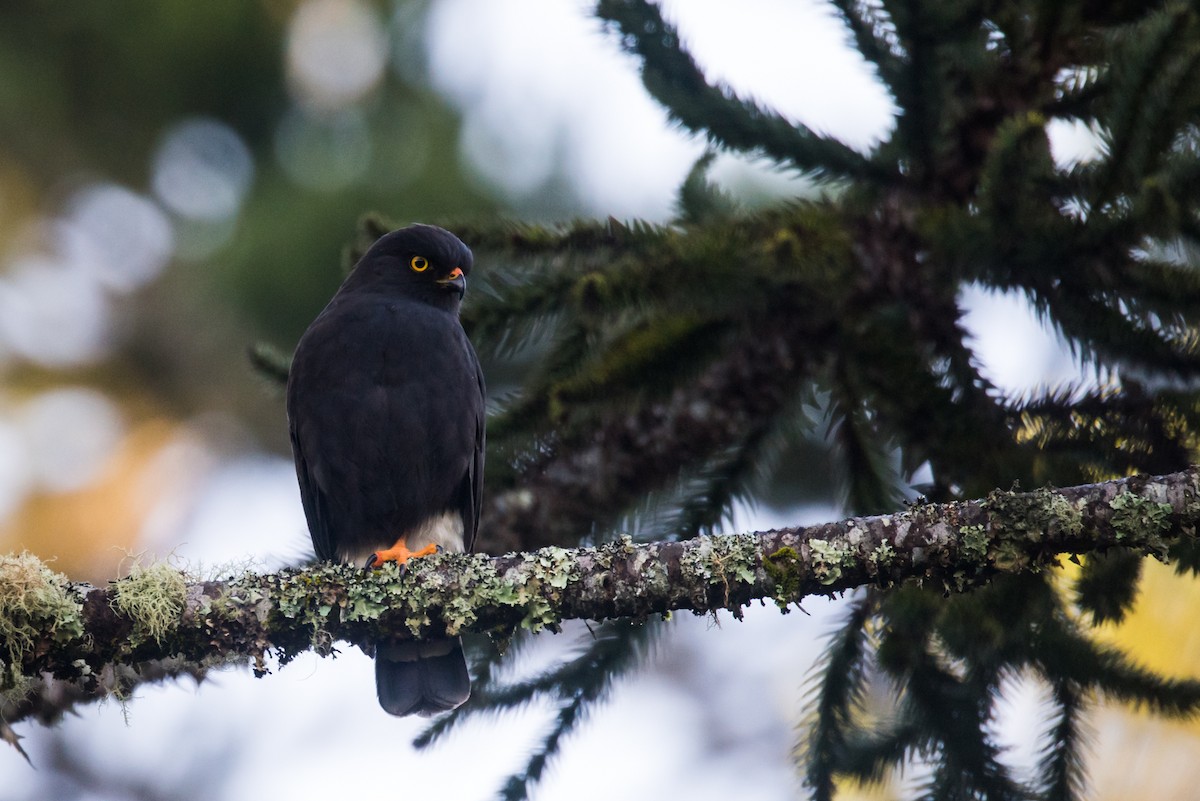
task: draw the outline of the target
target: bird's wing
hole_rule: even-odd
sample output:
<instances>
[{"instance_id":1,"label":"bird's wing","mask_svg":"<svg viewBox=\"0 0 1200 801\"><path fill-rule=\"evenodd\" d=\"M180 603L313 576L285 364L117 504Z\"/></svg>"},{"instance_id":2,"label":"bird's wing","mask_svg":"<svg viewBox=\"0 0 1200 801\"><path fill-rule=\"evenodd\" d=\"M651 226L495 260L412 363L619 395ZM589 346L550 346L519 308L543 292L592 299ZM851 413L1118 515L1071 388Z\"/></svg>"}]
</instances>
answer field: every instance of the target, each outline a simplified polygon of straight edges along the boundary
<instances>
[{"instance_id":1,"label":"bird's wing","mask_svg":"<svg viewBox=\"0 0 1200 801\"><path fill-rule=\"evenodd\" d=\"M317 483L304 452L300 437L298 437L295 417L289 414L289 432L303 507L317 558L323 560L333 560L337 558L333 541L334 537L328 512L328 499Z\"/></svg>"},{"instance_id":2,"label":"bird's wing","mask_svg":"<svg viewBox=\"0 0 1200 801\"><path fill-rule=\"evenodd\" d=\"M324 394L314 399L312 392L313 385L337 384L338 376L329 373L344 364L341 358L328 358L328 348L338 355L349 350L342 341L332 317L323 312L309 328L319 335L311 338L307 332L298 345L293 358L286 395L288 427L303 507L317 559L335 561L339 559L339 525L344 525L327 490L330 478L328 460L339 455L330 453L326 438L320 434L330 427L327 421L331 416L337 420L338 408L327 409L328 399ZM305 391L298 391L303 384Z\"/></svg>"},{"instance_id":3,"label":"bird's wing","mask_svg":"<svg viewBox=\"0 0 1200 801\"><path fill-rule=\"evenodd\" d=\"M464 514L464 550L469 553L473 551L479 524L482 504L486 427L486 394L482 370L476 358L475 364L476 378L480 398L476 407L476 427L474 451L472 461L468 469L467 479L471 502L470 515Z\"/></svg>"}]
</instances>

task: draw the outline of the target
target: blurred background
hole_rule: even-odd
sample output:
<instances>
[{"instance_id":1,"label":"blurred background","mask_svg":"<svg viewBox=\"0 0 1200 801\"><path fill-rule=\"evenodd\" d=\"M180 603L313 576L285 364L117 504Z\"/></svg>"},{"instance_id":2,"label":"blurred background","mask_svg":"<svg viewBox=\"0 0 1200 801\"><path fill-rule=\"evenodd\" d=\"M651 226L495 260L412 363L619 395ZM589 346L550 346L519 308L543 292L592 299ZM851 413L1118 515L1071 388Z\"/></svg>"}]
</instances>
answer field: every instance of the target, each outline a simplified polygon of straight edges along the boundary
<instances>
[{"instance_id":1,"label":"blurred background","mask_svg":"<svg viewBox=\"0 0 1200 801\"><path fill-rule=\"evenodd\" d=\"M677 188L705 145L674 130L641 88L635 64L579 1L227 0L52 4L39 0L5 0L0 18L0 552L30 550L75 579L100 584L119 575L133 553L211 573L234 566L270 570L307 559L309 545L288 448L281 391L252 369L247 349L261 341L287 352L340 282L342 255L362 214L373 211L400 223L505 218L559 222L582 216L668 220ZM222 799L264 794L304 798L336 791L488 798L547 725L537 708L470 724L427 752L411 750L422 722L389 718L374 703L371 662L353 649L333 659L305 658L262 680L232 669L200 685L172 684L89 708L52 730L18 726L35 770L12 748L0 748L0 799ZM619 684L611 703L577 735L533 796L540 798L792 798L802 793L790 755L803 714L804 679L839 604L815 600L801 615L751 608L745 621L680 618L658 642L644 669ZM663 3L690 48L712 76L856 147L869 147L891 124L892 106L826 6L816 0ZM965 298L979 356L996 384L1011 392L1081 377L1071 357L1018 298L980 293ZM1095 765L1123 753L1121 773L1093 772L1099 798L1187 796L1179 775L1150 767L1200 752L1195 727L1144 719L1116 708L1097 713ZM1161 670L1180 670L1200 656L1200 642L1172 640L1171 615L1185 616L1198 600L1148 567L1147 598L1129 624L1111 633ZM746 204L807 194L811 187L751 161L719 156L710 177ZM1001 721L1014 761L1032 763L1039 697L1031 686ZM739 510L734 527L749 530L835 518L840 510L828 504ZM588 633L570 626L562 635L541 637L526 659L549 659ZM1087 131L1054 131L1056 158L1087 158Z\"/></svg>"}]
</instances>

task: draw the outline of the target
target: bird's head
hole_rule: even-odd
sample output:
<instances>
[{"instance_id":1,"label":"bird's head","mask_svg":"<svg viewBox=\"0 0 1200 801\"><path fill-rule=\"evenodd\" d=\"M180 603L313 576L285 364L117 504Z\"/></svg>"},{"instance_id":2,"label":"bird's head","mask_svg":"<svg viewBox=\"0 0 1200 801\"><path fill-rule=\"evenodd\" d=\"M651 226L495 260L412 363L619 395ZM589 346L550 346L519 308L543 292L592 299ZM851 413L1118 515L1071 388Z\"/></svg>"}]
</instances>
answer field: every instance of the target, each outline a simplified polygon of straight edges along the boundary
<instances>
[{"instance_id":1,"label":"bird's head","mask_svg":"<svg viewBox=\"0 0 1200 801\"><path fill-rule=\"evenodd\" d=\"M360 259L347 281L347 287L368 287L415 298L449 310L456 311L465 292L466 280L473 263L472 251L452 233L439 227L422 224L414 224L389 233L377 240Z\"/></svg>"}]
</instances>

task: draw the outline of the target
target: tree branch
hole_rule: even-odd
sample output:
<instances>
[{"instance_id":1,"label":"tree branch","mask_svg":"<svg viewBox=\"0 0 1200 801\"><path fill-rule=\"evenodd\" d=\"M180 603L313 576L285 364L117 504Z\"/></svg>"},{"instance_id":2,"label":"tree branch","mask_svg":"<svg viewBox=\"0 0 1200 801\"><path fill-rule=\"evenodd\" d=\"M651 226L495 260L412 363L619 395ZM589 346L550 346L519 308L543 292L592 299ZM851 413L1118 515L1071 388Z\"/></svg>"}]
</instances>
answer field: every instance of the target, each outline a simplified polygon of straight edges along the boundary
<instances>
[{"instance_id":1,"label":"tree branch","mask_svg":"<svg viewBox=\"0 0 1200 801\"><path fill-rule=\"evenodd\" d=\"M706 134L720 145L745 152L758 151L783 164L790 165L819 179L870 178L885 182L899 177L835 138L820 134L799 122L786 119L752 101L741 98L728 88L710 84L697 64L682 46L673 27L665 22L657 7L643 0L601 0L596 9L598 18L615 24L622 35L623 46L642 60L642 79L649 94L661 103L673 120L692 132Z\"/></svg>"},{"instance_id":2,"label":"tree branch","mask_svg":"<svg viewBox=\"0 0 1200 801\"><path fill-rule=\"evenodd\" d=\"M753 600L773 600L783 610L811 595L831 595L865 585L888 586L907 580L930 582L948 593L964 591L999 573L1031 571L1054 565L1059 555L1102 552L1115 546L1164 559L1170 544L1194 536L1200 513L1200 467L1163 477L1136 477L1060 490L991 493L986 499L945 504L916 504L901 513L757 533L703 537L681 542L638 544L626 539L594 548L551 548L496 557L448 554L417 560L404 575L393 563L373 572L331 563L265 575L248 573L217 581L194 581L166 563L136 569L105 589L70 582L28 554L0 558L0 665L4 669L0 719L11 723L31 716L49 723L77 703L111 694L123 695L138 683L186 673L200 679L212 665L251 661L257 674L266 673L270 653L283 664L306 649L328 654L339 639L370 648L373 642L476 631L508 636L515 628L554 630L563 619L639 618L684 609L703 614L726 608L736 615Z\"/></svg>"}]
</instances>

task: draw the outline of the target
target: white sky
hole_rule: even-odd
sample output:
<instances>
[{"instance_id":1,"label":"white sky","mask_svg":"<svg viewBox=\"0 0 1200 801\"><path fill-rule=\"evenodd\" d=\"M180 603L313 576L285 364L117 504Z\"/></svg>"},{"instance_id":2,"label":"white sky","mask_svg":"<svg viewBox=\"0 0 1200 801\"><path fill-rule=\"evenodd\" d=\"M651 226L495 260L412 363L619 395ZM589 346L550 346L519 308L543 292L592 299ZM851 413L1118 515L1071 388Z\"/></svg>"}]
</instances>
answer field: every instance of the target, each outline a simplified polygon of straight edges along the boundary
<instances>
[{"instance_id":1,"label":"white sky","mask_svg":"<svg viewBox=\"0 0 1200 801\"><path fill-rule=\"evenodd\" d=\"M464 151L486 180L517 195L535 189L560 157L566 162L582 197L596 214L661 219L669 215L675 190L704 145L667 126L665 113L642 89L635 59L621 52L614 37L602 34L600 24L584 11L590 4L578 2L443 0L432 7L429 61L435 85L457 104L465 119ZM709 0L667 4L665 11L711 76L815 128L837 135L861 148L877 140L891 123L890 102L858 54L844 46L842 33L821 2L761 0L733 5ZM723 162L714 173L730 180L740 169ZM766 171L758 169L759 181L768 180Z\"/></svg>"}]
</instances>

